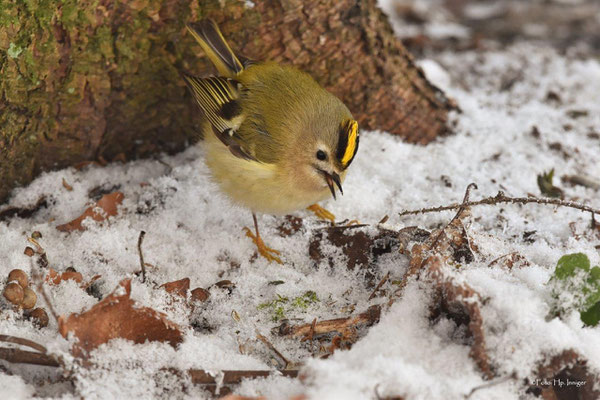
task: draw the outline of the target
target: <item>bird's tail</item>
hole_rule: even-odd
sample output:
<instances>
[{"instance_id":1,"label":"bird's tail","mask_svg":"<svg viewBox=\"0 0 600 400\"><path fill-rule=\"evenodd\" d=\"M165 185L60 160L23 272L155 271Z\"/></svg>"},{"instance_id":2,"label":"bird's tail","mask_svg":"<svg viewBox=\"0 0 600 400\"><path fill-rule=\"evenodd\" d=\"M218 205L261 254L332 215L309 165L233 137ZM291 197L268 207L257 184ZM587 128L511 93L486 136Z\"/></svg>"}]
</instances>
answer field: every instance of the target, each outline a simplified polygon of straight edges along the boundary
<instances>
[{"instance_id":1,"label":"bird's tail","mask_svg":"<svg viewBox=\"0 0 600 400\"><path fill-rule=\"evenodd\" d=\"M243 71L244 67L238 58L231 49L224 38L215 22L209 19L205 19L198 22L185 25L201 46L211 61L217 69L220 75L227 77L233 77Z\"/></svg>"}]
</instances>

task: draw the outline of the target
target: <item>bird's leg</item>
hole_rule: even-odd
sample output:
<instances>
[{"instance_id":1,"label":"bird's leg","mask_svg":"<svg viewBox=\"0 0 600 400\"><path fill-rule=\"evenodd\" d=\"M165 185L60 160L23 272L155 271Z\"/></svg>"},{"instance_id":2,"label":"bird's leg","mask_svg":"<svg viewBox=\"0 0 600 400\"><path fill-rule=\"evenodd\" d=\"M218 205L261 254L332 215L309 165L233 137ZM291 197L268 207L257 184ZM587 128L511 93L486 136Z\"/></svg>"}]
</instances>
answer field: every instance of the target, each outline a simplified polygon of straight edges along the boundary
<instances>
[{"instance_id":1,"label":"bird's leg","mask_svg":"<svg viewBox=\"0 0 600 400\"><path fill-rule=\"evenodd\" d=\"M317 204L312 205L306 208L311 211L319 218L324 220L328 220L335 224L335 215L334 215L330 212Z\"/></svg>"},{"instance_id":2,"label":"bird's leg","mask_svg":"<svg viewBox=\"0 0 600 400\"><path fill-rule=\"evenodd\" d=\"M244 226L244 230L249 238L250 237L257 247L259 253L269 261L274 261L282 265L281 259L276 255L280 255L280 251L267 247L263 241L259 233L257 219L255 213L252 213L254 222L255 230L256 234L253 234L249 228L245 227Z\"/></svg>"}]
</instances>

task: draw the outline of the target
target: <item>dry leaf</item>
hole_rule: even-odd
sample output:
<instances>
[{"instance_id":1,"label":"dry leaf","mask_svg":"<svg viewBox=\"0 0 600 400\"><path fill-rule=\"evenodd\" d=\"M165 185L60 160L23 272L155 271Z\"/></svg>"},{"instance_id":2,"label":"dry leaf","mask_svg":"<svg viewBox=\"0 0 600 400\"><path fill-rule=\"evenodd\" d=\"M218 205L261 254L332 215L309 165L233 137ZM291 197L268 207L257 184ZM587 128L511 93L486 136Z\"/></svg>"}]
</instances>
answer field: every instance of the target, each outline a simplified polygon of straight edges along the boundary
<instances>
[{"instance_id":1,"label":"dry leaf","mask_svg":"<svg viewBox=\"0 0 600 400\"><path fill-rule=\"evenodd\" d=\"M167 319L165 314L156 311L150 308L137 306L134 301L130 299L131 285L131 279L121 281L119 287L111 294L88 310L80 314L75 313L66 318L63 316L59 317L59 331L64 338L71 332L80 340L74 345L72 351L73 355L84 358L92 350L114 338L121 338L140 343L147 341L169 342L173 347L182 342L183 335L179 326Z\"/></svg>"},{"instance_id":2,"label":"dry leaf","mask_svg":"<svg viewBox=\"0 0 600 400\"><path fill-rule=\"evenodd\" d=\"M191 302L195 301L202 302L206 301L210 297L210 293L208 290L199 287L191 291Z\"/></svg>"},{"instance_id":3,"label":"dry leaf","mask_svg":"<svg viewBox=\"0 0 600 400\"><path fill-rule=\"evenodd\" d=\"M66 280L75 280L76 282L81 284L83 281L83 277L81 273L73 271L66 271L60 274L52 268L50 268L46 276L45 281L57 285Z\"/></svg>"},{"instance_id":4,"label":"dry leaf","mask_svg":"<svg viewBox=\"0 0 600 400\"><path fill-rule=\"evenodd\" d=\"M69 184L67 182L64 177L63 179L62 177L62 184L64 188L68 191L72 191L73 189L73 187Z\"/></svg>"},{"instance_id":5,"label":"dry leaf","mask_svg":"<svg viewBox=\"0 0 600 400\"><path fill-rule=\"evenodd\" d=\"M165 289L170 294L179 296L185 299L187 297L187 293L190 287L190 278L185 278L183 279L166 283L160 286L160 287Z\"/></svg>"},{"instance_id":6,"label":"dry leaf","mask_svg":"<svg viewBox=\"0 0 600 400\"><path fill-rule=\"evenodd\" d=\"M52 268L49 268L49 271L45 278L45 281L56 285L60 284L63 281L69 280L73 280L80 284L79 287L85 290L91 286L95 281L101 278L101 275L96 275L92 277L88 282L84 282L82 274L78 272L68 270L60 274Z\"/></svg>"},{"instance_id":7,"label":"dry leaf","mask_svg":"<svg viewBox=\"0 0 600 400\"><path fill-rule=\"evenodd\" d=\"M89 217L96 221L104 221L106 218L117 215L117 206L122 203L124 197L123 193L117 191L103 196L96 204L86 209L81 216L68 223L57 226L57 230L65 232L70 232L76 230L82 231L86 229L82 225L83 220ZM97 208L102 209L102 212L98 212Z\"/></svg>"}]
</instances>

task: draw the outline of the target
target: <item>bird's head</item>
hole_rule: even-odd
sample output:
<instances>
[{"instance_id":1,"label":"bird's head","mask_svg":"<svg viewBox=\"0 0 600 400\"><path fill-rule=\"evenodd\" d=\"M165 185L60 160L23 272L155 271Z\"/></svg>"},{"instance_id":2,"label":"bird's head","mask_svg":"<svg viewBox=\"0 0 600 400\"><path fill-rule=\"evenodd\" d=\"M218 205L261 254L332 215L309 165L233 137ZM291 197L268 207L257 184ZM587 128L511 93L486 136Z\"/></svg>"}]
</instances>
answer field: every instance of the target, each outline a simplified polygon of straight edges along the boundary
<instances>
[{"instance_id":1,"label":"bird's head","mask_svg":"<svg viewBox=\"0 0 600 400\"><path fill-rule=\"evenodd\" d=\"M302 175L309 177L308 182L305 182L318 189L329 188L334 199L336 198L336 190L343 194L342 184L347 170L354 158L358 149L359 141L358 123L349 116L338 123L320 124L312 127L312 134L304 137L302 145L296 146L299 151L298 156L302 165Z\"/></svg>"}]
</instances>

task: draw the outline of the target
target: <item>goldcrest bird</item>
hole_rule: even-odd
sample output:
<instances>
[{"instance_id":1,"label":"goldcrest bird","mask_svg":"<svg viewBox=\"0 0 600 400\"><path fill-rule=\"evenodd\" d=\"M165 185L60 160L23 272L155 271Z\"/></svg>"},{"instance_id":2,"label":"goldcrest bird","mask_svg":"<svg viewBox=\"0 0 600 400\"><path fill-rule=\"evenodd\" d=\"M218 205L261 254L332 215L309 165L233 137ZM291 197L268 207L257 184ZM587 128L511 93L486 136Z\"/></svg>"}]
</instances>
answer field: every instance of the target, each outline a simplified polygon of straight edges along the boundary
<instances>
[{"instance_id":1,"label":"goldcrest bird","mask_svg":"<svg viewBox=\"0 0 600 400\"><path fill-rule=\"evenodd\" d=\"M260 254L269 260L280 263L279 252L266 246L259 233L256 212L283 215L307 207L323 218L334 220L334 216L314 203L331 197L336 198L336 186L343 195L342 186L346 173L358 150L359 140L358 125L345 105L336 97L324 89L309 75L295 68L272 62L258 62L236 56L225 40L215 22L207 19L187 26L221 76L202 78L184 74L184 78L204 116L202 130L206 151L206 162L221 190L237 203L250 209L254 219L255 234L245 227L246 234L255 242Z\"/></svg>"}]
</instances>

